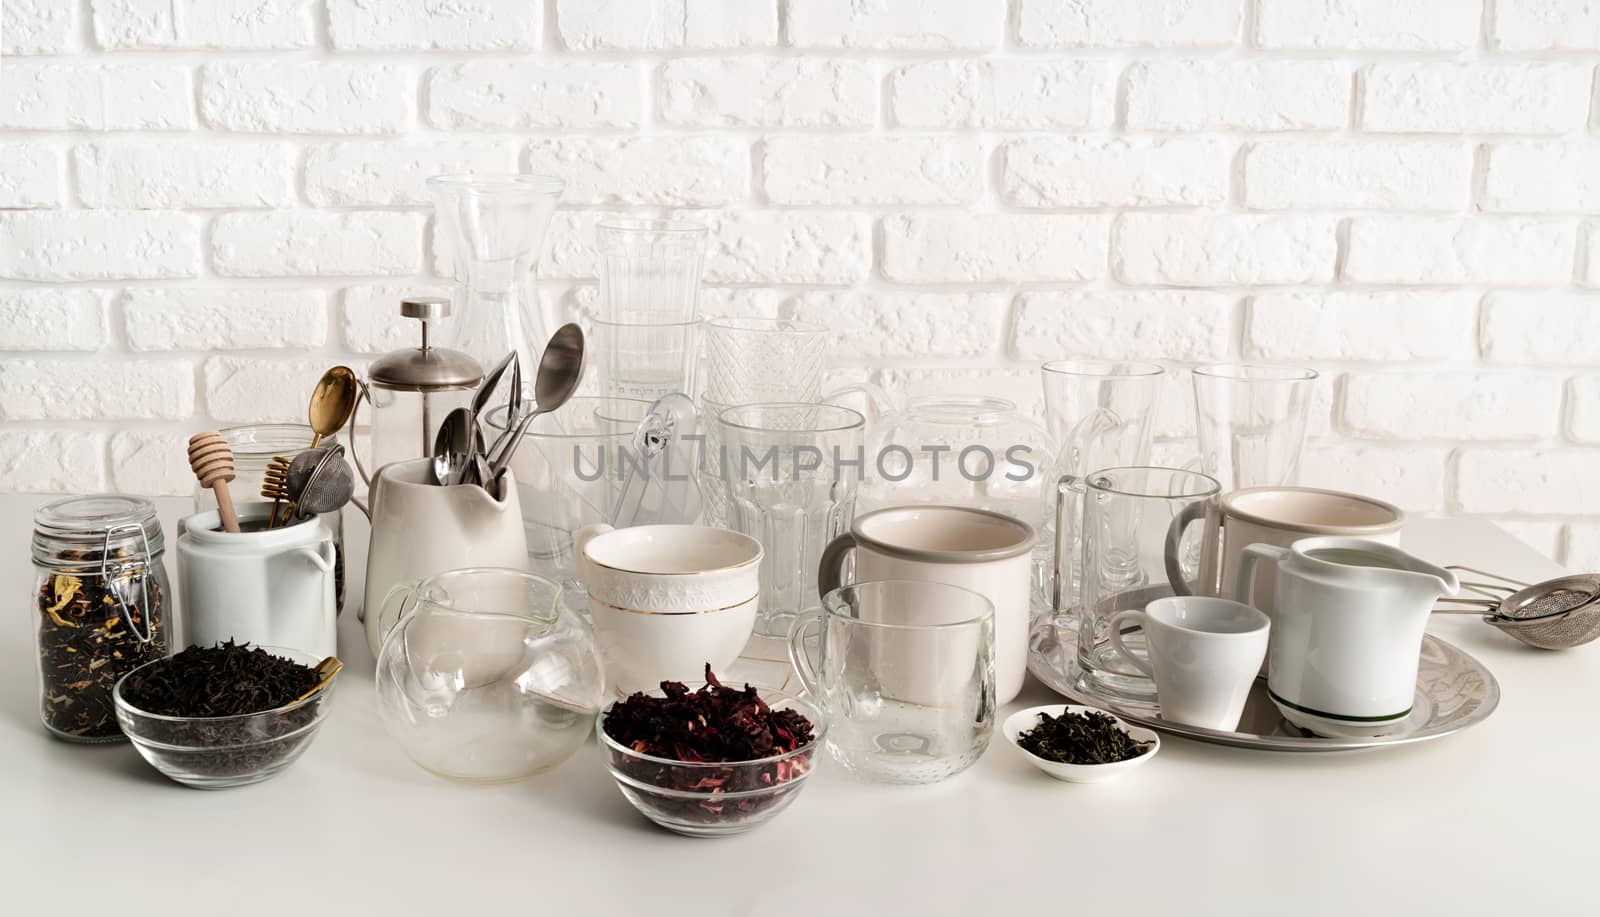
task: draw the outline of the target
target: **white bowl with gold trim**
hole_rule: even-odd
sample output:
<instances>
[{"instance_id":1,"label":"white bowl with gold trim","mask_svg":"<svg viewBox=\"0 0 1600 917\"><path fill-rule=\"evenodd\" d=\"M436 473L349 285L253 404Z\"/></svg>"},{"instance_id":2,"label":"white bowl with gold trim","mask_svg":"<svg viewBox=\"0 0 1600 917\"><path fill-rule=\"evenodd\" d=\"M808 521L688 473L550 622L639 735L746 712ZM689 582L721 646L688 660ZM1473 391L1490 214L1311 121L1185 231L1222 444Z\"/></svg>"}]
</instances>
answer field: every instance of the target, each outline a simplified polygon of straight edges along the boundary
<instances>
[{"instance_id":1,"label":"white bowl with gold trim","mask_svg":"<svg viewBox=\"0 0 1600 917\"><path fill-rule=\"evenodd\" d=\"M701 683L708 663L715 673L729 669L753 632L758 604L761 545L753 537L725 529L690 525L648 525L619 529L597 524L573 534L578 574L588 594L590 610L611 690L619 694L658 688L661 680Z\"/></svg>"}]
</instances>

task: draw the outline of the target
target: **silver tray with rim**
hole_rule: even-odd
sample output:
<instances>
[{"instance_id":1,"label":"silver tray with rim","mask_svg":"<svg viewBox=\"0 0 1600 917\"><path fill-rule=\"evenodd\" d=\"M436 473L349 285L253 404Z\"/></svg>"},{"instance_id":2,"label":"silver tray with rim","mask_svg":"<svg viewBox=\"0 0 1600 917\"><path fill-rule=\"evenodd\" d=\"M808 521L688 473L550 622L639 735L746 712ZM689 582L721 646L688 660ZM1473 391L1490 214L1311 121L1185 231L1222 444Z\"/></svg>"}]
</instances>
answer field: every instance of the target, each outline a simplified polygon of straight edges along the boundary
<instances>
[{"instance_id":1,"label":"silver tray with rim","mask_svg":"<svg viewBox=\"0 0 1600 917\"><path fill-rule=\"evenodd\" d=\"M1225 732L1160 720L1158 704L1130 702L1101 696L1081 685L1074 641L1036 633L1029 647L1028 670L1042 684L1071 701L1104 709L1130 722L1168 734L1220 745L1262 750L1305 753L1354 751L1415 743L1450 735L1485 720L1497 707L1501 693L1497 681L1482 663L1458 648L1432 635L1424 636L1414 707L1395 733L1378 737L1334 738L1316 736L1286 722L1268 696L1265 678L1256 678L1237 732ZM1055 630L1055 626L1046 624L1039 630Z\"/></svg>"}]
</instances>

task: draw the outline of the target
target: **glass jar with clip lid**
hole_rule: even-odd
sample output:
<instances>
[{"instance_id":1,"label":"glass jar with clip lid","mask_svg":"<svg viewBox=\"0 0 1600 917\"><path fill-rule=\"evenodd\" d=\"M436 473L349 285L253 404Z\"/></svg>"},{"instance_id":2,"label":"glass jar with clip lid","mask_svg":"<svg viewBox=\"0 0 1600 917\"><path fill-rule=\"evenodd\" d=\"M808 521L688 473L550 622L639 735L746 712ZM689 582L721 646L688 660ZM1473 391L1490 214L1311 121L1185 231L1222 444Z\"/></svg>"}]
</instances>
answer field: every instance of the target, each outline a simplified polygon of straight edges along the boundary
<instances>
[{"instance_id":1,"label":"glass jar with clip lid","mask_svg":"<svg viewBox=\"0 0 1600 917\"><path fill-rule=\"evenodd\" d=\"M353 446L357 411L351 413L351 451L362 477L369 485L377 470L390 463L431 456L439 424L455 408L469 406L474 392L484 378L484 368L472 357L462 352L432 345L429 325L450 316L450 300L437 297L413 297L401 301L400 315L421 322L421 347L389 352L372 363L362 384L362 396L372 407L370 469L360 461L360 451Z\"/></svg>"},{"instance_id":2,"label":"glass jar with clip lid","mask_svg":"<svg viewBox=\"0 0 1600 917\"><path fill-rule=\"evenodd\" d=\"M136 667L168 655L167 609L171 594L163 560L164 538L153 503L141 498L108 494L64 498L42 506L35 512L32 551L34 568L33 609L41 688L41 719L53 735L69 741L92 743L123 740L111 694L118 679Z\"/></svg>"}]
</instances>

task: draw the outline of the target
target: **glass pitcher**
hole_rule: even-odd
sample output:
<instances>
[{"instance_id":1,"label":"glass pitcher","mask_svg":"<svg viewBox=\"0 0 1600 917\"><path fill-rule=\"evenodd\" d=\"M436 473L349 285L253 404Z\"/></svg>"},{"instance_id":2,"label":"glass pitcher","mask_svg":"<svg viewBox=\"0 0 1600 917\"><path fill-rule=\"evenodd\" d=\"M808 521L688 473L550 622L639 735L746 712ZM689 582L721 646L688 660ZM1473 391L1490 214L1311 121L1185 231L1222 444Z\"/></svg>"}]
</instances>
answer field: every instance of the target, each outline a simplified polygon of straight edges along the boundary
<instances>
[{"instance_id":1,"label":"glass pitcher","mask_svg":"<svg viewBox=\"0 0 1600 917\"><path fill-rule=\"evenodd\" d=\"M526 374L537 366L542 347L557 324L540 307L536 285L536 268L543 249L543 239L565 183L560 178L527 174L446 175L429 178L427 185L435 206L436 231L451 255L452 273L458 284L455 316L444 329L442 344L470 355L486 368L496 365L507 353L515 351Z\"/></svg>"},{"instance_id":2,"label":"glass pitcher","mask_svg":"<svg viewBox=\"0 0 1600 917\"><path fill-rule=\"evenodd\" d=\"M386 729L415 763L438 776L470 783L501 783L523 779L563 763L582 746L603 703L604 675L598 644L586 620L562 608L560 585L539 576L503 568L471 568L449 571L416 584L395 586L386 598L383 610L398 602L400 619L384 639L377 658L376 681L380 716Z\"/></svg>"}]
</instances>

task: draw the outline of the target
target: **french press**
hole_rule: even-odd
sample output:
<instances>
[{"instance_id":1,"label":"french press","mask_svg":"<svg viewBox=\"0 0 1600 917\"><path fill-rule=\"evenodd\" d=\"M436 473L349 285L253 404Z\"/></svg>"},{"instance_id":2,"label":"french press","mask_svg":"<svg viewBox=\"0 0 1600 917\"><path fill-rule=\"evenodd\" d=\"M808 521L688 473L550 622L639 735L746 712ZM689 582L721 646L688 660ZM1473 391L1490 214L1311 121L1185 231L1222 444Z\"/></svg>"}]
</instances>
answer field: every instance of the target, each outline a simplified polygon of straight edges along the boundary
<instances>
[{"instance_id":1,"label":"french press","mask_svg":"<svg viewBox=\"0 0 1600 917\"><path fill-rule=\"evenodd\" d=\"M432 456L436 433L442 420L453 408L469 406L473 394L484 377L483 369L477 361L463 352L431 345L430 324L450 316L450 300L438 297L413 297L401 301L400 314L421 323L421 347L389 352L372 363L361 385L361 395L371 406L371 464L374 472L389 463ZM362 464L356 448L351 451L363 479L370 485L372 476ZM351 413L350 429L353 445L357 411Z\"/></svg>"}]
</instances>

